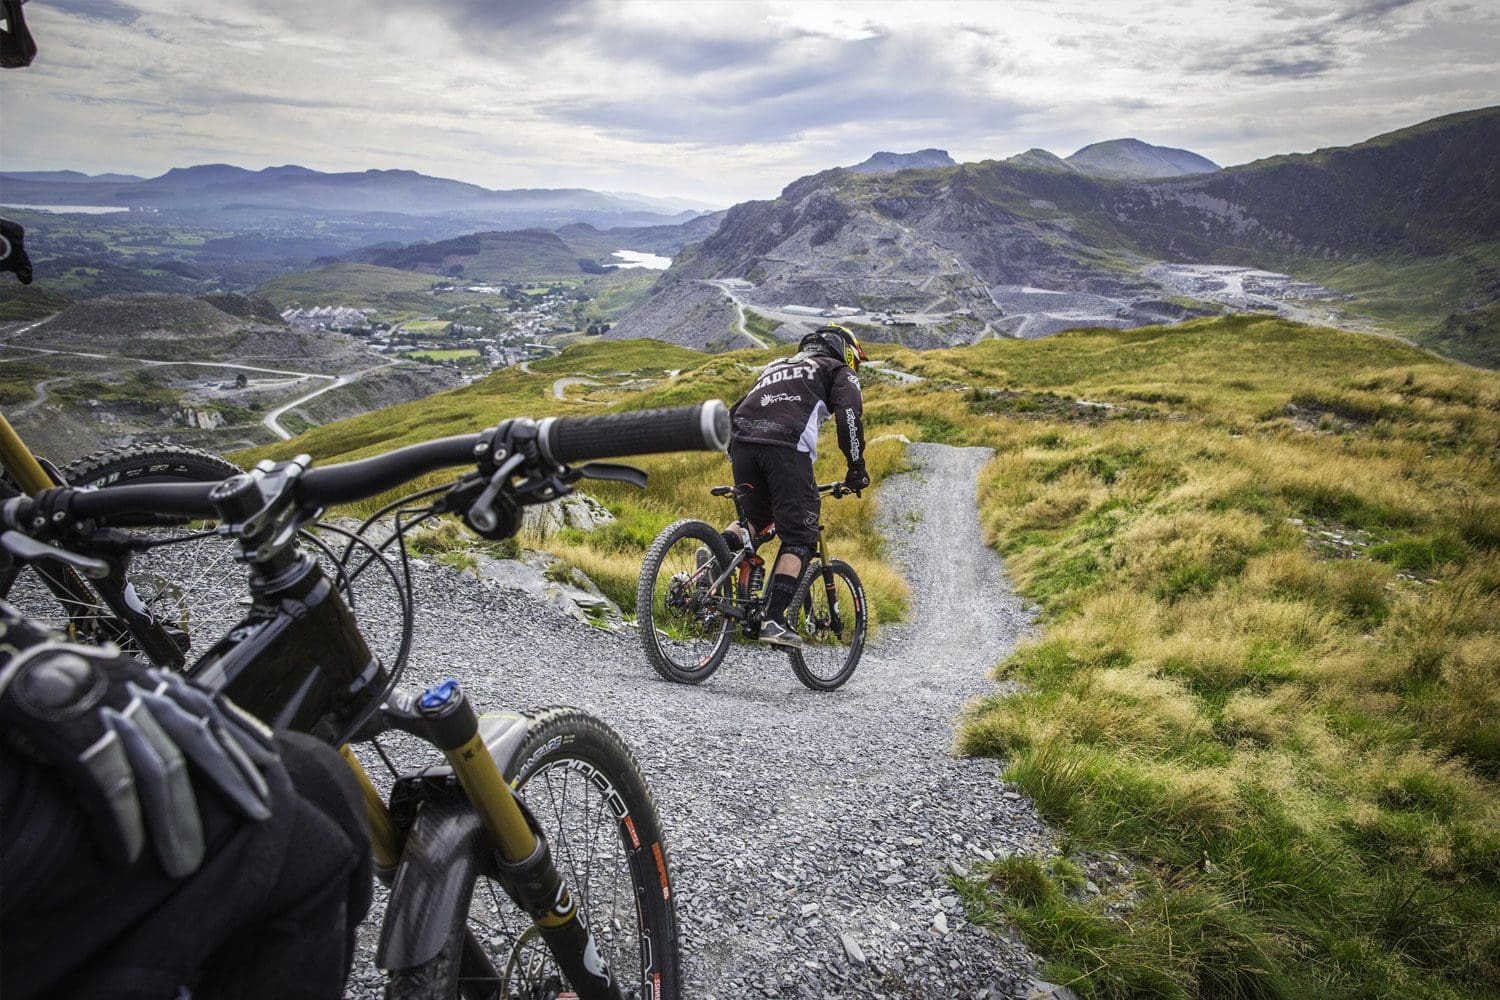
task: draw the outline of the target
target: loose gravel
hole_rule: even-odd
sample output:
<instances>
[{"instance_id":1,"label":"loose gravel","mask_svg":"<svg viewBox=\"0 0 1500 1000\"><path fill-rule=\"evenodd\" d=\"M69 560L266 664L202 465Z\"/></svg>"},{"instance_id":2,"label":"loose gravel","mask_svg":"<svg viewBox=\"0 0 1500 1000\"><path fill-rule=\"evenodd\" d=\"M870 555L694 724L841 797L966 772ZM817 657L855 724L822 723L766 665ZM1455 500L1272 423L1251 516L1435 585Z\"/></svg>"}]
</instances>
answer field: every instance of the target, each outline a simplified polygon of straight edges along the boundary
<instances>
[{"instance_id":1,"label":"loose gravel","mask_svg":"<svg viewBox=\"0 0 1500 1000\"><path fill-rule=\"evenodd\" d=\"M955 718L968 700L996 690L987 673L1031 623L1030 609L1008 587L999 557L981 541L974 480L990 451L914 443L907 451L914 470L878 483L882 523L914 593L911 621L885 628L844 689L815 693L796 682L784 653L737 643L718 672L700 687L660 681L647 664L633 632L613 634L586 626L523 595L438 566L417 573L418 638L408 682L422 685L447 674L460 678L481 709L571 704L595 713L616 728L631 746L650 782L667 829L684 948L687 997L708 1000L743 998L994 998L1026 995L1034 959L1018 942L967 923L951 876L998 854L1042 849L1052 839L1029 801L1001 783L993 760L955 759L950 752ZM349 997L379 996L371 933L365 935Z\"/></svg>"}]
</instances>

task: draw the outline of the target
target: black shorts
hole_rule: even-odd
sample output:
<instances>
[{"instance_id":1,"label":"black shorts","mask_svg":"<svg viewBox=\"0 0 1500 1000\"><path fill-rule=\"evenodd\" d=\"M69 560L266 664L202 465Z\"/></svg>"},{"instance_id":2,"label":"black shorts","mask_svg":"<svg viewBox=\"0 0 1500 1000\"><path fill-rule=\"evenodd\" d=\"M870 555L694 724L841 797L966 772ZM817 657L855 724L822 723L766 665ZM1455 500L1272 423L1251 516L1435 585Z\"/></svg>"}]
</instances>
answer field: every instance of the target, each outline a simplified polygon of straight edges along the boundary
<instances>
[{"instance_id":1,"label":"black shorts","mask_svg":"<svg viewBox=\"0 0 1500 1000\"><path fill-rule=\"evenodd\" d=\"M820 497L817 491L811 456L792 447L735 441L732 446L732 469L737 485L748 488L741 501L757 532L774 520L783 545L811 548L816 545L819 533Z\"/></svg>"}]
</instances>

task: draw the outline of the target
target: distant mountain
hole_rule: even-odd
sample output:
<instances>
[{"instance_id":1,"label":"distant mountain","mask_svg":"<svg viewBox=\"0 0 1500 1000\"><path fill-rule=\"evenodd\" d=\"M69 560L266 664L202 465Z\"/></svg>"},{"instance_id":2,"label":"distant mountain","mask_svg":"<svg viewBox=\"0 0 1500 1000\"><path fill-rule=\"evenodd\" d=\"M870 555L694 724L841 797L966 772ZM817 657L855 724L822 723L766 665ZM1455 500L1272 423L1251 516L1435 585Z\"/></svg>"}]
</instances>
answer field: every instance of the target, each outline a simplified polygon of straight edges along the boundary
<instances>
[{"instance_id":1,"label":"distant mountain","mask_svg":"<svg viewBox=\"0 0 1500 1000\"><path fill-rule=\"evenodd\" d=\"M1038 149L1006 160L881 175L834 169L798 179L775 198L732 207L712 235L682 253L641 306L615 326L610 336L654 335L693 347L735 342L736 313L728 296L777 323L813 322L784 307L858 310L869 334L921 346L962 343L990 336L1035 336L1082 325L1133 326L1184 318L1205 308L1272 309L1313 321L1383 326L1481 363L1500 363L1500 329L1492 305L1500 297L1500 106L1451 115L1348 147L1277 157L1231 168L1148 179L1095 176L1081 169L1113 161L1110 150L1161 171L1164 156L1180 170L1203 164L1143 144L1099 143L1064 161ZM1216 295L1230 286L1210 271L1214 264L1273 270L1306 280L1267 291L1253 275L1240 293ZM1154 268L1162 262L1195 262L1207 268L1187 292Z\"/></svg>"},{"instance_id":2,"label":"distant mountain","mask_svg":"<svg viewBox=\"0 0 1500 1000\"><path fill-rule=\"evenodd\" d=\"M95 175L89 175L76 171L63 170L57 171L7 172L0 176L0 179L11 180L68 183L86 183L91 182L114 183L140 183L144 178L133 175L114 173Z\"/></svg>"},{"instance_id":3,"label":"distant mountain","mask_svg":"<svg viewBox=\"0 0 1500 1000\"><path fill-rule=\"evenodd\" d=\"M1211 160L1186 150L1151 145L1135 138L1124 138L1086 145L1062 161L1082 173L1105 178L1156 178L1209 173L1222 169Z\"/></svg>"},{"instance_id":4,"label":"distant mountain","mask_svg":"<svg viewBox=\"0 0 1500 1000\"><path fill-rule=\"evenodd\" d=\"M424 175L411 170L373 170L329 174L290 164L253 171L227 164L207 164L171 169L161 176L144 180L111 175L89 178L69 172L0 174L0 200L10 204L110 205L170 212L222 214L249 209L289 211L321 215L350 214L389 214L418 217L462 217L519 228L531 225L556 226L578 221L616 225L645 225L683 221L682 211L664 212L647 196L610 195L581 188L490 190L474 184Z\"/></svg>"},{"instance_id":5,"label":"distant mountain","mask_svg":"<svg viewBox=\"0 0 1500 1000\"><path fill-rule=\"evenodd\" d=\"M449 275L469 280L530 280L587 273L591 261L584 260L553 231L539 229L476 233L451 239L392 248L375 247L345 255L345 260L408 271ZM593 271L603 270L599 265L593 265Z\"/></svg>"},{"instance_id":6,"label":"distant mountain","mask_svg":"<svg viewBox=\"0 0 1500 1000\"><path fill-rule=\"evenodd\" d=\"M910 169L930 169L957 165L946 150L930 148L910 153L877 152L861 163L848 168L852 172L860 174L885 174Z\"/></svg>"},{"instance_id":7,"label":"distant mountain","mask_svg":"<svg viewBox=\"0 0 1500 1000\"><path fill-rule=\"evenodd\" d=\"M673 257L687 245L713 233L724 213L713 213L676 225L601 230L581 222L554 231L541 229L479 232L444 240L366 247L340 256L341 261L430 274L443 274L470 280L506 281L529 280L595 273L620 263L613 255L614 250L632 250Z\"/></svg>"},{"instance_id":8,"label":"distant mountain","mask_svg":"<svg viewBox=\"0 0 1500 1000\"><path fill-rule=\"evenodd\" d=\"M1030 167L1066 171L1073 171L1077 169L1057 155L1039 148L1033 148L1008 158L1003 162L1019 167Z\"/></svg>"}]
</instances>

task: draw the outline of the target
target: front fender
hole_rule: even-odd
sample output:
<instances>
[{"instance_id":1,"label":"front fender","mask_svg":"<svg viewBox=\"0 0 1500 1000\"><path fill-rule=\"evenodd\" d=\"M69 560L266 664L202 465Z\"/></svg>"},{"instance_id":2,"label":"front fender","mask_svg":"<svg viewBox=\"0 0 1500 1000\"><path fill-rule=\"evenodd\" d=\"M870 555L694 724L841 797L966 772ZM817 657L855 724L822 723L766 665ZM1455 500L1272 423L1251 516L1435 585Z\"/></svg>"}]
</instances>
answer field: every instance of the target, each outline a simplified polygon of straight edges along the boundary
<instances>
[{"instance_id":1,"label":"front fender","mask_svg":"<svg viewBox=\"0 0 1500 1000\"><path fill-rule=\"evenodd\" d=\"M452 925L454 914L467 908L468 896L482 858L490 852L487 835L478 817L463 798L424 801L408 835L386 907L376 964L386 970L411 968L431 960L443 948Z\"/></svg>"},{"instance_id":2,"label":"front fender","mask_svg":"<svg viewBox=\"0 0 1500 1000\"><path fill-rule=\"evenodd\" d=\"M415 818L405 836L401 859L391 886L376 963L385 970L409 968L430 961L442 949L456 913L466 909L471 885L478 874L493 874L494 849L480 819L451 779L451 771L446 766L426 769L396 782L404 793L420 797ZM480 731L502 774L508 773L514 755L529 730L531 718L517 713L480 717ZM431 780L449 775L447 782Z\"/></svg>"}]
</instances>

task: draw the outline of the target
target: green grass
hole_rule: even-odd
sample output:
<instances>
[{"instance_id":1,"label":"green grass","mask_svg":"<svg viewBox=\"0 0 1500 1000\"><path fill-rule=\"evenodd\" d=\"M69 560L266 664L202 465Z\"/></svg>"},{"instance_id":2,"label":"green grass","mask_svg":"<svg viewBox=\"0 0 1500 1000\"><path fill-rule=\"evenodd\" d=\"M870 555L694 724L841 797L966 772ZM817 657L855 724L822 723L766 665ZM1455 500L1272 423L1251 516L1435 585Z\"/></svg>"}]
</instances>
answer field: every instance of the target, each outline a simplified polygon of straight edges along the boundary
<instances>
[{"instance_id":1,"label":"green grass","mask_svg":"<svg viewBox=\"0 0 1500 1000\"><path fill-rule=\"evenodd\" d=\"M401 325L401 333L418 338L431 337L439 337L448 334L451 324L449 320L441 320L430 319L407 321Z\"/></svg>"},{"instance_id":2,"label":"green grass","mask_svg":"<svg viewBox=\"0 0 1500 1000\"><path fill-rule=\"evenodd\" d=\"M752 335L757 336L771 343L775 343L776 339L773 334L782 324L748 308L745 311L745 327Z\"/></svg>"},{"instance_id":3,"label":"green grass","mask_svg":"<svg viewBox=\"0 0 1500 1000\"><path fill-rule=\"evenodd\" d=\"M555 356L531 362L533 370L560 375L567 374L604 375L613 373L660 372L676 369L698 368L709 358L704 353L676 345L649 339L613 341L588 340L569 347Z\"/></svg>"},{"instance_id":4,"label":"green grass","mask_svg":"<svg viewBox=\"0 0 1500 1000\"><path fill-rule=\"evenodd\" d=\"M6 358L0 368L0 403L7 406L30 402L36 399L35 384L57 374L50 366L37 362Z\"/></svg>"},{"instance_id":5,"label":"green grass","mask_svg":"<svg viewBox=\"0 0 1500 1000\"><path fill-rule=\"evenodd\" d=\"M438 276L362 264L337 264L273 278L257 288L256 294L269 300L281 310L295 305L305 308L324 306L343 306L397 311L411 307L431 309L433 300L428 292L432 285L443 280Z\"/></svg>"},{"instance_id":6,"label":"green grass","mask_svg":"<svg viewBox=\"0 0 1500 1000\"><path fill-rule=\"evenodd\" d=\"M1116 409L1002 406L934 386L902 407L910 426L941 427L946 440L995 446L998 454L981 479L981 516L1024 593L1042 605L1045 630L997 668L1023 690L979 705L962 728L960 749L1007 759L1006 777L1027 791L1075 844L1129 855L1136 881L1108 899L1083 898L1046 870L996 870L970 899L978 919L1015 922L1048 960L1047 976L1089 997L1468 997L1500 994L1500 600L1500 376L1446 364L1396 341L1236 317L1143 331L1073 333L1045 342L992 343L902 360L952 382L1006 386L1019 398L1106 400ZM1362 548L1329 540L1358 534Z\"/></svg>"},{"instance_id":7,"label":"green grass","mask_svg":"<svg viewBox=\"0 0 1500 1000\"><path fill-rule=\"evenodd\" d=\"M637 269L626 269L586 278L583 285L591 297L588 307L588 323L600 322L613 323L627 313L645 298L656 279L656 272L644 273Z\"/></svg>"}]
</instances>

